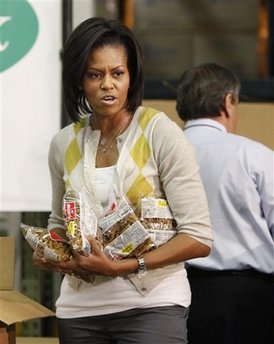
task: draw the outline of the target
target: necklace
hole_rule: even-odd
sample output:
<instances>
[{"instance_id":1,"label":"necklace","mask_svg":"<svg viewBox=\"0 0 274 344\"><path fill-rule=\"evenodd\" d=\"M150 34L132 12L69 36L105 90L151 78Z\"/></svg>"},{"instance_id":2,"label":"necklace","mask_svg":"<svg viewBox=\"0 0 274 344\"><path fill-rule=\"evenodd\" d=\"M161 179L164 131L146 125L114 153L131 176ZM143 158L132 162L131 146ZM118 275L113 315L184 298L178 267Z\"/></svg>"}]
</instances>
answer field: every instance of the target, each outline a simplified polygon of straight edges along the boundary
<instances>
[{"instance_id":1,"label":"necklace","mask_svg":"<svg viewBox=\"0 0 274 344\"><path fill-rule=\"evenodd\" d=\"M101 136L100 139L99 144L103 146L104 145L106 144L107 140L107 139L109 135L106 137Z\"/></svg>"},{"instance_id":2,"label":"necklace","mask_svg":"<svg viewBox=\"0 0 274 344\"><path fill-rule=\"evenodd\" d=\"M107 145L106 144L108 141L110 137L114 137L117 132L118 129L119 131L120 127L117 128L116 126L107 136L102 136L101 134L100 138L99 143L101 146Z\"/></svg>"},{"instance_id":3,"label":"necklace","mask_svg":"<svg viewBox=\"0 0 274 344\"><path fill-rule=\"evenodd\" d=\"M105 144L111 139L109 138L113 138L117 133L120 129L120 126L116 126L118 127L114 127L114 129L112 129L110 133L106 136L104 136L101 134L99 142L100 147L101 146L105 146ZM124 123L123 121L122 125Z\"/></svg>"},{"instance_id":4,"label":"necklace","mask_svg":"<svg viewBox=\"0 0 274 344\"><path fill-rule=\"evenodd\" d=\"M115 138L120 135L123 130L128 122L129 118L128 117L124 119L120 126L114 128L106 137L102 136L101 135L97 149L97 150L101 150L104 153L113 148L113 144L112 143L114 138Z\"/></svg>"}]
</instances>

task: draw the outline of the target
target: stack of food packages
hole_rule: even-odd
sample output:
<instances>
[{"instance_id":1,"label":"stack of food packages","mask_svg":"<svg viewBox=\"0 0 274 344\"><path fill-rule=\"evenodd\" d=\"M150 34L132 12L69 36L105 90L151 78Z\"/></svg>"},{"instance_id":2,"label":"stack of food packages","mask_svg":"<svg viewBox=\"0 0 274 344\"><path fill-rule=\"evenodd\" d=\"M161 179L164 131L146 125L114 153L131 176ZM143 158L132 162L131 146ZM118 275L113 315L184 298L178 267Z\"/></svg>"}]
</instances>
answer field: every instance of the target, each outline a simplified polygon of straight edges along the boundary
<instances>
[{"instance_id":1,"label":"stack of food packages","mask_svg":"<svg viewBox=\"0 0 274 344\"><path fill-rule=\"evenodd\" d=\"M104 252L112 259L120 259L133 256L138 256L159 246L166 242L176 235L176 224L166 200L161 198L149 197L141 199L139 208L135 213L129 204L123 199L114 207L114 211L98 220L98 224L102 234ZM141 216L137 217L137 213Z\"/></svg>"},{"instance_id":2,"label":"stack of food packages","mask_svg":"<svg viewBox=\"0 0 274 344\"><path fill-rule=\"evenodd\" d=\"M122 259L126 257L137 256L157 247L172 238L176 233L176 225L166 200L152 197L141 198L139 211L140 217L138 217L132 208L124 198L112 203L111 208L104 216L98 219L90 206L84 193L80 193L69 186L63 199L63 211L65 227L65 231L58 229L48 230L44 228L29 226L21 223L21 228L24 236L36 253L48 261L65 261L74 259L74 252L80 252L84 254L93 253L88 238L90 237L95 238L100 242L105 253L110 259L117 260ZM92 282L94 278L90 277L88 281ZM87 280L86 276L82 276L85 281ZM82 278L79 274L78 278Z\"/></svg>"}]
</instances>

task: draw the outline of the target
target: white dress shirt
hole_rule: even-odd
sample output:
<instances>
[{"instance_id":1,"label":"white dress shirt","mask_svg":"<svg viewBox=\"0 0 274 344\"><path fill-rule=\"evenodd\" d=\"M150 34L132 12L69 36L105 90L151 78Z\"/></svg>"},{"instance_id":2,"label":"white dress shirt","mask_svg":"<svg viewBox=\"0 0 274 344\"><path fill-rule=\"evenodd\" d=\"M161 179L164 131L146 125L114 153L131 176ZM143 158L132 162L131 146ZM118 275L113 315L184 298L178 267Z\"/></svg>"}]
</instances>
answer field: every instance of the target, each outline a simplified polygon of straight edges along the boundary
<instances>
[{"instance_id":1,"label":"white dress shirt","mask_svg":"<svg viewBox=\"0 0 274 344\"><path fill-rule=\"evenodd\" d=\"M241 136L228 133L225 127L217 121L209 119L198 119L187 122L184 130L186 138L196 149L201 171L201 175L206 191L210 210L214 240L211 254L205 258L194 259L188 262L193 267L210 270L219 270L230 269L239 270L251 268L268 273L274 273L274 151L261 144Z\"/></svg>"}]
</instances>

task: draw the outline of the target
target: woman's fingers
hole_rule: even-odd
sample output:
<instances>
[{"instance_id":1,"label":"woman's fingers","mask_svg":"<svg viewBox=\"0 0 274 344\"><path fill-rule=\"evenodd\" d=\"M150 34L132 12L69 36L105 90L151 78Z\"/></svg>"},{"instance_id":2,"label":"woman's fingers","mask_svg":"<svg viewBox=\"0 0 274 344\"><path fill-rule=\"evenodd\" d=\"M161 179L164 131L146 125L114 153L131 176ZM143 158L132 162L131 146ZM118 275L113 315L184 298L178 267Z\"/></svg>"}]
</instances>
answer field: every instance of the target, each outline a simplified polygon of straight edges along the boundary
<instances>
[{"instance_id":1,"label":"woman's fingers","mask_svg":"<svg viewBox=\"0 0 274 344\"><path fill-rule=\"evenodd\" d=\"M89 237L88 239L91 246L92 252L93 253L95 254L101 252L102 250L102 246L100 242L96 239L92 237Z\"/></svg>"}]
</instances>

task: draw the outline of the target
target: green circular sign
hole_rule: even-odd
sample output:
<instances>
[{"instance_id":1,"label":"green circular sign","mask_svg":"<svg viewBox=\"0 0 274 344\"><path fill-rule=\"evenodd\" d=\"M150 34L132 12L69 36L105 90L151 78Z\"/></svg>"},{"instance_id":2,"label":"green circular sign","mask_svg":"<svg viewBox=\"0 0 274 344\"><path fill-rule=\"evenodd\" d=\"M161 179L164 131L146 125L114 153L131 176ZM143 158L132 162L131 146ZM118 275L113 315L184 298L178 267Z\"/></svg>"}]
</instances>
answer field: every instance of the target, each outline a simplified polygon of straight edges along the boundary
<instances>
[{"instance_id":1,"label":"green circular sign","mask_svg":"<svg viewBox=\"0 0 274 344\"><path fill-rule=\"evenodd\" d=\"M16 63L26 55L33 45L38 35L38 19L31 5L25 0L1 0L0 9L0 72L4 71Z\"/></svg>"}]
</instances>

